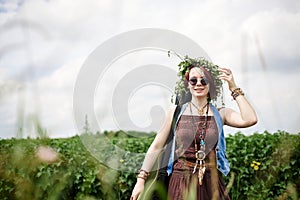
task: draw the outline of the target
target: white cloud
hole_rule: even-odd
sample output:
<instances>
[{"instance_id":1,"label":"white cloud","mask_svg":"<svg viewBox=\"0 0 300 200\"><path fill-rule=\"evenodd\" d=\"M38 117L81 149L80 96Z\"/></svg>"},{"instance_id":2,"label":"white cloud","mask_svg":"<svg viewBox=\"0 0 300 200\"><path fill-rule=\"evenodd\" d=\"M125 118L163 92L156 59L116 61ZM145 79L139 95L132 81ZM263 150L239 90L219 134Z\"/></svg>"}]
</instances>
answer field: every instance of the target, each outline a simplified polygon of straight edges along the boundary
<instances>
[{"instance_id":1,"label":"white cloud","mask_svg":"<svg viewBox=\"0 0 300 200\"><path fill-rule=\"evenodd\" d=\"M53 136L73 134L74 130L72 107L73 88L77 73L83 61L98 45L117 34L137 28L161 28L176 31L191 38L204 48L213 61L222 66L231 67L235 73L237 82L244 88L251 101L258 110L260 121L258 125L246 131L269 129L283 129L295 132L300 129L295 119L299 119L299 114L293 111L299 109L299 95L294 92L293 95L284 94L287 87L289 91L299 91L297 84L298 77L295 71L299 72L299 52L300 40L298 36L300 31L299 1L291 1L269 0L265 1L241 0L183 1L176 1L150 2L137 0L128 2L103 0L81 1L47 1L30 0L26 1L6 1L0 5L0 52L5 52L0 55L1 89L0 110L1 114L7 121L2 121L0 131L13 133L17 119L18 96L17 85L25 83L26 89L26 111L29 115L39 109L41 120ZM267 78L262 68L254 35L258 38L262 53L268 66ZM110 87L103 83L101 91L107 99ZM113 72L115 81L123 77L122 72ZM135 63L148 63L147 57L140 57ZM289 69L284 75L284 81L281 85L281 69ZM97 113L103 111L101 106L95 105ZM287 120L286 113L293 115L292 120ZM137 96L134 102L142 102L141 97ZM296 109L289 108L289 103L293 104ZM132 109L132 113L138 113L138 109ZM127 59L128 63L133 63L132 59ZM137 121L146 117L136 117ZM276 120L276 111L280 117ZM3 88L8 88L3 94ZM37 94L38 100L33 99ZM235 106L233 101L229 105ZM162 59L155 59L161 62Z\"/></svg>"},{"instance_id":2,"label":"white cloud","mask_svg":"<svg viewBox=\"0 0 300 200\"><path fill-rule=\"evenodd\" d=\"M255 56L258 52L257 47L255 39L257 39L259 43L259 46L265 57L266 61L276 69L277 68L285 69L289 67L293 68L297 66L295 66L295 60L299 65L300 49L300 42L299 38L300 30L300 12L294 13L288 12L284 10L280 9L275 9L273 10L260 12L253 15L246 20L243 25L243 29L249 34L252 39L252 48L250 48L250 56Z\"/></svg>"},{"instance_id":3,"label":"white cloud","mask_svg":"<svg viewBox=\"0 0 300 200\"><path fill-rule=\"evenodd\" d=\"M171 76L173 74L163 74L151 73L141 66L151 65L149 66L161 65L175 74L175 67L178 62L178 58L168 58L166 52L151 50L141 50L130 53L114 62L99 80L95 96L95 109L97 114L99 126L102 130L109 129L131 129L135 126L141 130L150 125L153 121L157 122L159 118L164 116L158 116L158 111L155 116L151 116L151 109L157 105L161 106L163 111L170 107L171 101L170 102L171 94L166 87L170 87L172 91L175 84L175 77ZM123 109L124 107L128 108L127 113L120 113L118 109ZM144 80L149 77L153 77L153 82L150 83ZM164 80L174 80L174 84L171 86ZM161 127L157 123L150 128L155 128L156 131ZM124 121L130 122L131 126L125 125ZM129 80L127 78L134 75L134 78ZM113 107L118 112L113 114ZM121 87L125 84L129 86L127 88ZM154 108L154 112L158 110L159 109ZM162 85L157 85L158 82ZM143 71L137 71L139 69ZM123 88L118 88L118 86Z\"/></svg>"},{"instance_id":4,"label":"white cloud","mask_svg":"<svg viewBox=\"0 0 300 200\"><path fill-rule=\"evenodd\" d=\"M78 59L59 68L49 76L45 76L35 81L25 82L19 82L19 84L8 84L13 81L8 81L2 86L5 87L11 86L14 90L6 94L2 99L0 109L1 113L5 113L6 119L11 121L9 123L4 121L4 126L6 122L11 128L6 130L8 132L1 132L1 137L15 137L17 132L16 125L24 120L24 125L22 122L24 136L36 136L36 131L34 127L34 122L32 117L38 117L43 128L45 128L51 136L59 136L59 133L64 133L60 136L69 136L76 133L73 117L73 105L72 95L77 74L82 64L82 59ZM17 90L22 86L23 90Z\"/></svg>"},{"instance_id":5,"label":"white cloud","mask_svg":"<svg viewBox=\"0 0 300 200\"><path fill-rule=\"evenodd\" d=\"M61 131L65 133L65 130L73 130L69 132L74 134L78 132L75 129L73 117L73 92L76 79L79 70L83 63L83 59L77 59L72 62L65 65L58 69L50 76L45 77L37 81L36 84L39 89L39 96L41 105L40 105L42 113L41 117L43 121L43 125L49 129L50 134L56 134Z\"/></svg>"}]
</instances>

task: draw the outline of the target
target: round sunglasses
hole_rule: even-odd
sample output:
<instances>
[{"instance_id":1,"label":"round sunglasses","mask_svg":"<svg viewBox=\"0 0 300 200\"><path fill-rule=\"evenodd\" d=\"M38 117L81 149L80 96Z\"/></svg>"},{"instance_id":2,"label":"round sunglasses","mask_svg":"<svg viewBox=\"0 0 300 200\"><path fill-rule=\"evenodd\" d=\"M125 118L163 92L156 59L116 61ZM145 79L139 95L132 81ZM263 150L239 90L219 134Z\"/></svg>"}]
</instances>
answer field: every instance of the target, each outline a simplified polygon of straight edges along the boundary
<instances>
[{"instance_id":1,"label":"round sunglasses","mask_svg":"<svg viewBox=\"0 0 300 200\"><path fill-rule=\"evenodd\" d=\"M198 80L196 77L191 77L193 78L189 79L189 83L193 86L195 86L197 84ZM200 78L200 81L201 85L206 86L208 83L207 79L205 78Z\"/></svg>"}]
</instances>

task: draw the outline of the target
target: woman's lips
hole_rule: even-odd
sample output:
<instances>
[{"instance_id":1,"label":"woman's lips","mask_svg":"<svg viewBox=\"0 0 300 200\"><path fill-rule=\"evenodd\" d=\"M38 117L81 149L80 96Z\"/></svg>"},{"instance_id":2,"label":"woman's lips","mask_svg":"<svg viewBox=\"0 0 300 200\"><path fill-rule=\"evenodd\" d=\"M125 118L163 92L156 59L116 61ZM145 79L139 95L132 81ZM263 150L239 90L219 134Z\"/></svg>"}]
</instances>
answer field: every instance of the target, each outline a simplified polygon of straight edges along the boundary
<instances>
[{"instance_id":1,"label":"woman's lips","mask_svg":"<svg viewBox=\"0 0 300 200\"><path fill-rule=\"evenodd\" d=\"M205 89L203 88L196 88L193 90L198 91L203 91Z\"/></svg>"}]
</instances>

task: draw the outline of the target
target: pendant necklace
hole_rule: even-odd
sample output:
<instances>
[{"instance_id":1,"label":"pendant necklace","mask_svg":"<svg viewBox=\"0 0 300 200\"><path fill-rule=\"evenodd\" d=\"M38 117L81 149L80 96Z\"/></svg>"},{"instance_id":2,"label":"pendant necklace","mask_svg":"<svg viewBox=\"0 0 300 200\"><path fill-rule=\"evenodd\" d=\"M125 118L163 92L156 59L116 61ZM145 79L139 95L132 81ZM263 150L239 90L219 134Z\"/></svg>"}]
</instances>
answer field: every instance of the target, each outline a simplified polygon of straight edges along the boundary
<instances>
[{"instance_id":1,"label":"pendant necklace","mask_svg":"<svg viewBox=\"0 0 300 200\"><path fill-rule=\"evenodd\" d=\"M197 144L196 137L197 131L194 130L195 121L193 115L191 105L190 103L190 110L193 122L193 126L192 126L195 133L194 136L195 154L196 159L193 171L193 175L196 171L198 166L198 175L199 185L202 185L202 182L204 175L206 167L205 164L205 160L204 160L206 156L205 151L205 140L207 124L207 120L209 108L209 103L208 103L203 107L204 109L207 105L207 110L206 110L204 122L201 127L202 128L199 137L199 141L200 139L199 146L199 150ZM198 131L199 127L199 125L197 128Z\"/></svg>"},{"instance_id":2,"label":"pendant necklace","mask_svg":"<svg viewBox=\"0 0 300 200\"><path fill-rule=\"evenodd\" d=\"M197 109L199 115L202 116L204 113L204 111L205 107L209 104L205 104L202 108L200 108L197 106L191 101L192 105Z\"/></svg>"}]
</instances>

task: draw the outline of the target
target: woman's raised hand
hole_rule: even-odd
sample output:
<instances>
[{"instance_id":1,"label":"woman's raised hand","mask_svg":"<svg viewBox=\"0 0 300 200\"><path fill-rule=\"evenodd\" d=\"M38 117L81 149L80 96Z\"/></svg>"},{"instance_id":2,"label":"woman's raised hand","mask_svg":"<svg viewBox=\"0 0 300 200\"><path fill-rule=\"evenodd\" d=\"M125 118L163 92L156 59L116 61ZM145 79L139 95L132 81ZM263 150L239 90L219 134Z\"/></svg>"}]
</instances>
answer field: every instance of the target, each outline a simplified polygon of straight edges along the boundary
<instances>
[{"instance_id":1,"label":"woman's raised hand","mask_svg":"<svg viewBox=\"0 0 300 200\"><path fill-rule=\"evenodd\" d=\"M235 83L233 75L230 69L228 68L219 68L219 71L223 73L222 74L218 76L221 80L223 80L227 82L229 87L229 90L232 91L237 88L236 83Z\"/></svg>"}]
</instances>

